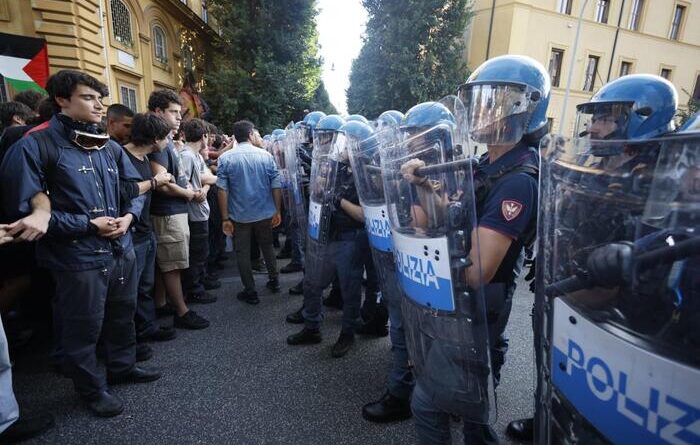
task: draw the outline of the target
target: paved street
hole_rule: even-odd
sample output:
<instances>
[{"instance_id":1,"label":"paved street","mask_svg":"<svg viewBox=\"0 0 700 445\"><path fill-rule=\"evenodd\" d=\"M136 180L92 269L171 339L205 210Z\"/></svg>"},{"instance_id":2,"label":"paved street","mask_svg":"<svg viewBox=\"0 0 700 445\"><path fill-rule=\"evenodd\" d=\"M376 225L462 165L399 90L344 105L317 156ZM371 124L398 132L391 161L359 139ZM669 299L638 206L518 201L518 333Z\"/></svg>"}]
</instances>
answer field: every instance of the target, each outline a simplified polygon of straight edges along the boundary
<instances>
[{"instance_id":1,"label":"paved street","mask_svg":"<svg viewBox=\"0 0 700 445\"><path fill-rule=\"evenodd\" d=\"M152 384L120 386L114 390L125 402L125 414L111 419L96 419L89 414L73 391L71 382L55 374L49 365L46 344L39 344L17 357L15 389L21 405L31 410L45 408L56 414L57 427L32 443L51 444L258 444L415 444L412 421L389 425L376 425L362 420L361 405L380 396L384 389L390 354L388 337L381 339L360 338L348 355L340 359L330 358L330 348L339 332L340 311L328 311L323 327L324 343L309 347L288 347L285 337L299 328L284 323L285 314L299 308L301 297L290 297L286 290L300 278L300 274L282 275L283 292L277 295L261 292L261 305L251 307L236 300L235 295L241 288L231 259L222 275L224 287L214 292L220 299L214 304L195 308L212 321L211 327L203 331L179 331L177 340L153 345L156 356L146 364L161 369L164 377ZM532 403L533 381L530 312L532 296L521 283L516 296L509 326L511 344L498 393L499 415L497 430L502 435L508 420L529 414ZM258 288L264 289L265 275L257 275ZM455 436L454 444L462 442Z\"/></svg>"}]
</instances>

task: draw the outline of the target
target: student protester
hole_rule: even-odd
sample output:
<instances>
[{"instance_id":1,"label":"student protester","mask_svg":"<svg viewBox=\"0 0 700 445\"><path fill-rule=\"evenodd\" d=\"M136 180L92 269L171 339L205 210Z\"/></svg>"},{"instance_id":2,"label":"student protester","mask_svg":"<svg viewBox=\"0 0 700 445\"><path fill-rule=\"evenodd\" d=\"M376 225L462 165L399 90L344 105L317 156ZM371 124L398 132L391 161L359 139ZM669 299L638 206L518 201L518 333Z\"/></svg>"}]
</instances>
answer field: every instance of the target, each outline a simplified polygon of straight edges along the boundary
<instances>
[{"instance_id":1,"label":"student protester","mask_svg":"<svg viewBox=\"0 0 700 445\"><path fill-rule=\"evenodd\" d=\"M207 293L204 284L206 277L206 263L209 252L209 243L208 222L210 211L207 196L210 186L216 182L216 178L208 169L200 152L208 150L209 129L206 123L200 119L193 118L183 124L183 131L185 139L185 148L180 152L185 175L188 179L190 187L197 195L188 203L188 220L190 233L189 254L189 268L183 272L183 290L189 303L209 304L218 301L216 297Z\"/></svg>"},{"instance_id":2,"label":"student protester","mask_svg":"<svg viewBox=\"0 0 700 445\"><path fill-rule=\"evenodd\" d=\"M189 268L189 242L190 234L188 220L188 203L197 197L197 193L190 188L181 158L181 154L171 139L163 152L149 154L153 176L163 172L171 173L173 181L159 187L152 197L151 206L151 220L157 239L156 262L160 273L156 275L155 301L157 314L174 315L174 327L188 329L203 329L209 326L209 321L188 308L185 302L181 279L183 271ZM181 105L179 96L170 90L161 90L152 92L148 104L149 110L165 120L171 128L171 135L176 134L180 126L181 118ZM166 306L166 291L172 307Z\"/></svg>"},{"instance_id":3,"label":"student protester","mask_svg":"<svg viewBox=\"0 0 700 445\"><path fill-rule=\"evenodd\" d=\"M132 233L137 264L138 285L137 302L135 317L135 325L138 342L153 341L166 341L174 339L176 335L175 331L170 327L161 327L157 324L153 296L156 248L156 239L150 220L150 208L152 193L158 187L170 182L172 176L166 172L162 172L154 176L150 167L149 154L163 151L167 145L170 127L163 119L151 113L138 114L133 117L131 141L123 147L130 160L140 175L141 179L138 183L138 192L146 197L140 220L132 228Z\"/></svg>"},{"instance_id":4,"label":"student protester","mask_svg":"<svg viewBox=\"0 0 700 445\"><path fill-rule=\"evenodd\" d=\"M139 219L143 205L142 196L123 204L120 199L119 182L139 180L138 174L126 155L97 128L103 111L102 99L107 93L107 87L88 74L63 69L49 78L46 89L60 112L52 117L47 128L32 133L15 144L3 161L0 171L5 210L10 209L9 217L26 215L36 209L37 201L48 195L50 206L47 234L37 242L36 254L39 265L49 269L56 285L55 312L57 340L63 352L63 370L73 381L76 390L95 415L105 417L119 415L123 410L123 403L107 390L107 384L151 382L160 378L160 373L135 366L136 341L133 321L135 308L137 279L136 262L129 227ZM96 346L100 336L105 344L107 379L97 365ZM17 181L13 175L21 170L23 181Z\"/></svg>"},{"instance_id":5,"label":"student protester","mask_svg":"<svg viewBox=\"0 0 700 445\"><path fill-rule=\"evenodd\" d=\"M106 130L111 138L121 145L124 145L129 142L132 129L132 121L135 113L127 106L120 104L112 104L107 108L106 119Z\"/></svg>"}]
</instances>

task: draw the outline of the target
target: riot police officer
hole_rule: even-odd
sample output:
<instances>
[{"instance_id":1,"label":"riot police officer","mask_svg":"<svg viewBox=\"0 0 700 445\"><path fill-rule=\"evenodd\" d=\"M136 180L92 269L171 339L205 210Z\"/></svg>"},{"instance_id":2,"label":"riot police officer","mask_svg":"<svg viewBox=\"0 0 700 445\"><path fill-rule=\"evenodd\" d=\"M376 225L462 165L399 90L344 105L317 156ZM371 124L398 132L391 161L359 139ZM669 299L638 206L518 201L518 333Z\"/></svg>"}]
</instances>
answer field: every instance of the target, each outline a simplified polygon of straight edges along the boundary
<instances>
[{"instance_id":1,"label":"riot police officer","mask_svg":"<svg viewBox=\"0 0 700 445\"><path fill-rule=\"evenodd\" d=\"M470 259L482 268L468 268L465 278L468 286L475 288L483 284L486 301L486 313L492 377L497 385L508 346L504 333L511 308L515 282L522 265L524 248L533 241L536 227L538 155L534 146L547 128L546 112L550 91L550 80L545 68L529 57L509 55L490 59L477 68L459 90L459 97L464 105L470 142L486 144L488 152L479 160L474 173L474 187L477 221L471 236L479 242L480 250L471 249ZM435 405L430 396L431 392L419 375L412 403L419 443L449 443L449 414ZM465 443L497 443L497 436L489 424L490 418L465 417L463 413ZM412 160L401 166L402 173L409 181L422 189L421 193L429 194L433 184L415 172L425 164L417 160Z\"/></svg>"},{"instance_id":2,"label":"riot police officer","mask_svg":"<svg viewBox=\"0 0 700 445\"><path fill-rule=\"evenodd\" d=\"M538 443L558 443L578 440L583 443L624 443L632 438L647 443L698 443L700 436L690 425L700 406L700 339L698 328L698 203L700 199L698 184L700 137L691 133L672 133L678 97L672 85L658 76L640 75L621 78L603 87L588 103L580 105L578 120L591 129L594 118L611 116L615 137L578 130L573 140L551 137L544 146L542 196L547 205L541 209L540 247L544 266L538 272L537 300L543 312L536 344L542 357L538 370L536 439ZM604 376L593 385L589 375Z\"/></svg>"},{"instance_id":3,"label":"riot police officer","mask_svg":"<svg viewBox=\"0 0 700 445\"><path fill-rule=\"evenodd\" d=\"M659 151L658 144L652 139L672 131L677 104L677 95L672 84L659 76L644 74L635 74L620 78L603 86L588 102L579 105L574 133L577 143L571 142L570 154L578 165L596 169L600 174L584 174L581 169L573 168L564 169L562 183L573 184L580 190L598 190L635 189L639 193L644 193L642 188L647 185ZM561 209L562 225L577 228L565 232L570 244L588 243L595 239L602 242L625 238L625 220L630 212L639 214L640 208L597 198L593 193L571 194L572 199L564 200ZM534 432L533 418L511 421L506 431L509 435L520 440L532 440ZM536 328L542 323L543 307L536 302L534 317L536 344L543 339L537 338L543 333ZM537 368L542 369L540 347L535 347ZM582 259L570 258L571 262Z\"/></svg>"},{"instance_id":4,"label":"riot police officer","mask_svg":"<svg viewBox=\"0 0 700 445\"><path fill-rule=\"evenodd\" d=\"M308 187L311 170L313 146L313 133L319 121L327 115L323 112L319 111L313 111L304 116L303 120L295 125L297 141L296 148L296 162L299 166L300 183L303 196L307 199L303 200L308 202ZM291 295L299 295L303 294L303 280L288 290ZM305 234L300 233L297 237L297 242L294 248L300 248L305 240ZM301 315L300 310L293 318L299 318ZM301 253L297 252L295 255L301 258ZM302 230L306 230L306 227L301 227Z\"/></svg>"},{"instance_id":5,"label":"riot police officer","mask_svg":"<svg viewBox=\"0 0 700 445\"><path fill-rule=\"evenodd\" d=\"M348 160L344 133L339 131L345 121L337 115L330 115L320 120L314 132L314 145L309 210L307 246L305 262L303 316L305 327L299 332L288 337L286 342L291 345L312 344L322 342L320 329L322 293L337 273L343 299L343 320L340 335L332 350L332 356L337 358L345 355L354 343L355 330L360 326L361 285L363 270L363 254L369 249L362 213Z\"/></svg>"},{"instance_id":6,"label":"riot police officer","mask_svg":"<svg viewBox=\"0 0 700 445\"><path fill-rule=\"evenodd\" d=\"M0 169L6 208L29 214L32 199L47 190L52 208L47 235L38 242L36 252L38 263L51 271L56 287L55 304L58 339L64 351L64 370L73 381L76 390L96 416L115 416L123 411L123 403L107 390L107 384L146 382L159 379L160 373L135 366L135 339L134 318L137 282L136 261L129 228L141 214L143 195L125 203L120 202L120 181L139 181L140 177L123 150L98 129L102 108L101 100L107 93L107 87L87 74L64 69L49 78L46 89L59 112L53 116L48 125L17 142L8 153ZM107 379L99 369L95 349L101 333L104 340L107 354ZM22 172L22 178L17 179L16 172Z\"/></svg>"}]
</instances>

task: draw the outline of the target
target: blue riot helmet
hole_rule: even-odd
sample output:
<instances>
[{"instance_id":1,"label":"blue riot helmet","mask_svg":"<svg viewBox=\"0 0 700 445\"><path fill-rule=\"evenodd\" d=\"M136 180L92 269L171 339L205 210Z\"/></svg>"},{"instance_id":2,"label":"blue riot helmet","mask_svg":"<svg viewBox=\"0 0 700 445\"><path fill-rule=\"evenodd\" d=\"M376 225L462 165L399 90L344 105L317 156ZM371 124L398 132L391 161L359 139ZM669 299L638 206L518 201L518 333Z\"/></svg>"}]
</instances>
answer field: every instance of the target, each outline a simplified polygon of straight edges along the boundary
<instances>
[{"instance_id":1,"label":"blue riot helmet","mask_svg":"<svg viewBox=\"0 0 700 445\"><path fill-rule=\"evenodd\" d=\"M394 110L389 110L380 114L375 121L375 125L377 129L380 129L391 126L396 126L400 125L402 120L404 116L401 112Z\"/></svg>"},{"instance_id":2,"label":"blue riot helmet","mask_svg":"<svg viewBox=\"0 0 700 445\"><path fill-rule=\"evenodd\" d=\"M670 82L660 76L645 74L634 74L622 77L605 85L587 102L577 106L577 116L574 136L580 138L587 137L591 140L611 140L642 141L661 136L674 130L675 126L673 120L677 109L678 99L676 90ZM608 156L620 154L624 146L623 144L592 144L591 149L597 156Z\"/></svg>"},{"instance_id":3,"label":"blue riot helmet","mask_svg":"<svg viewBox=\"0 0 700 445\"><path fill-rule=\"evenodd\" d=\"M339 115L332 114L324 117L318 122L314 130L314 144L325 144L330 143L336 132L345 124L345 120Z\"/></svg>"},{"instance_id":4,"label":"blue riot helmet","mask_svg":"<svg viewBox=\"0 0 700 445\"><path fill-rule=\"evenodd\" d=\"M546 110L550 99L551 84L549 74L541 64L530 57L517 55L505 55L490 59L480 65L459 88L459 96L466 109L468 132L473 141L490 145L508 145L517 143L526 135L536 138L542 137L547 130Z\"/></svg>"},{"instance_id":5,"label":"blue riot helmet","mask_svg":"<svg viewBox=\"0 0 700 445\"><path fill-rule=\"evenodd\" d=\"M396 124L400 124L404 116L404 114L399 111L395 110L388 110L379 115L379 119L385 118L389 118L395 121Z\"/></svg>"},{"instance_id":6,"label":"blue riot helmet","mask_svg":"<svg viewBox=\"0 0 700 445\"><path fill-rule=\"evenodd\" d=\"M360 150L362 151L366 148L376 147L376 143L372 145L368 139L374 134L374 131L368 123L364 123L358 120L354 120L352 121L348 121L338 130L343 133L344 133L345 137L353 140L347 142L341 147L339 143L336 150L335 159L342 162L347 162L349 156L347 152L347 143L355 143L360 144Z\"/></svg>"},{"instance_id":7,"label":"blue riot helmet","mask_svg":"<svg viewBox=\"0 0 700 445\"><path fill-rule=\"evenodd\" d=\"M458 126L454 114L443 103L430 101L417 104L407 111L399 128L404 138L406 149L414 156L421 159L430 164L438 162L452 161L453 145L452 135ZM446 155L449 159L444 158Z\"/></svg>"},{"instance_id":8,"label":"blue riot helmet","mask_svg":"<svg viewBox=\"0 0 700 445\"><path fill-rule=\"evenodd\" d=\"M417 130L430 128L436 125L443 124L447 124L451 126L455 125L455 118L448 108L438 102L427 101L416 105L408 110L401 123L401 129L413 133Z\"/></svg>"},{"instance_id":9,"label":"blue riot helmet","mask_svg":"<svg viewBox=\"0 0 700 445\"><path fill-rule=\"evenodd\" d=\"M358 121L367 124L370 122L363 116L358 114L353 114L348 116L345 120L347 121L345 122Z\"/></svg>"},{"instance_id":10,"label":"blue riot helmet","mask_svg":"<svg viewBox=\"0 0 700 445\"><path fill-rule=\"evenodd\" d=\"M306 131L302 132L301 143L311 143L313 136L313 131L318 123L322 118L326 117L326 114L320 111L314 111L307 114L303 119L301 125Z\"/></svg>"},{"instance_id":11,"label":"blue riot helmet","mask_svg":"<svg viewBox=\"0 0 700 445\"><path fill-rule=\"evenodd\" d=\"M271 134L272 138L275 139L285 135L286 134L285 130L281 129L275 129Z\"/></svg>"}]
</instances>

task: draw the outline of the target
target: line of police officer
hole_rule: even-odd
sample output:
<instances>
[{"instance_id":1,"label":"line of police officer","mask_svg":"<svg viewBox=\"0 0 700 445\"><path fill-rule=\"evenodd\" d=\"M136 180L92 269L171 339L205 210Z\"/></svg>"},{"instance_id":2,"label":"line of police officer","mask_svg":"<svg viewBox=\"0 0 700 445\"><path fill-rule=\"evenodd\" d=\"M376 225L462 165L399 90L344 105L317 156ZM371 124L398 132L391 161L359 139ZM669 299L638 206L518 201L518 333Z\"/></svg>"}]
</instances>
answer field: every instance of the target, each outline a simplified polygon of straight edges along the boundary
<instances>
[{"instance_id":1,"label":"line of police officer","mask_svg":"<svg viewBox=\"0 0 700 445\"><path fill-rule=\"evenodd\" d=\"M630 75L605 85L588 103L580 105L573 139L545 136L550 89L549 75L538 62L523 56L502 56L484 62L459 89L458 95L416 105L405 114L386 112L373 122L312 113L276 137L282 142L284 165L279 164L288 189L286 201L294 227L307 233L303 284L304 306L287 320L306 325L286 340L291 345L321 343L321 293L337 275L344 303L343 328L331 354L338 358L349 351L360 322L360 282L364 271L373 276L365 254L371 252L382 299L389 310L393 359L387 392L377 401L363 406L363 417L379 423L414 417L420 444L450 443L450 417L463 420L465 443L498 443L493 427L496 411L495 390L508 346L504 333L526 249L533 247L538 253L534 319L538 380L536 407L538 442L571 443L627 442L644 430L651 442L698 443L699 402L698 373L699 320L697 243L694 237L700 208L697 118L670 139L678 99L672 84L655 75ZM639 376L625 363L614 366L602 360L605 344L647 368ZM508 433L520 439L532 439L535 428L531 418L510 423ZM644 401L635 397L643 379L675 378L675 385L651 385ZM486 154L476 159L476 147L486 147ZM303 197L308 176L308 206ZM591 393L579 389L588 381ZM544 156L540 175L540 152Z\"/></svg>"}]
</instances>

